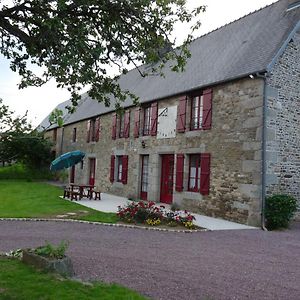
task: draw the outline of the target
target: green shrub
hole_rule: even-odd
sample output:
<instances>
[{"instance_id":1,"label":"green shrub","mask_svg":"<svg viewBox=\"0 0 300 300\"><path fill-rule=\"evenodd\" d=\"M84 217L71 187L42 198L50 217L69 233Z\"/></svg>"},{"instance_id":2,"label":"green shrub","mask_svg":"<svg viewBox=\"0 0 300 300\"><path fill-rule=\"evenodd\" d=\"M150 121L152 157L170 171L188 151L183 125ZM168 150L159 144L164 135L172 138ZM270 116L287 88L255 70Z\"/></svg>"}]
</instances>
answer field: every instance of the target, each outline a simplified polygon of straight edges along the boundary
<instances>
[{"instance_id":1,"label":"green shrub","mask_svg":"<svg viewBox=\"0 0 300 300\"><path fill-rule=\"evenodd\" d=\"M52 173L47 169L33 169L26 166L20 163L17 163L10 166L0 167L0 180L15 179L31 181L33 180L48 179L52 179L53 177L53 173Z\"/></svg>"},{"instance_id":2,"label":"green shrub","mask_svg":"<svg viewBox=\"0 0 300 300\"><path fill-rule=\"evenodd\" d=\"M271 230L279 228L287 228L290 221L297 209L297 203L296 199L290 196L286 195L274 195L267 198L266 203L265 211L266 223L268 229Z\"/></svg>"},{"instance_id":3,"label":"green shrub","mask_svg":"<svg viewBox=\"0 0 300 300\"><path fill-rule=\"evenodd\" d=\"M63 241L57 246L55 246L51 244L48 242L46 242L46 244L47 245L36 248L34 251L36 254L50 258L56 259L60 259L64 257L69 244L67 242Z\"/></svg>"}]
</instances>

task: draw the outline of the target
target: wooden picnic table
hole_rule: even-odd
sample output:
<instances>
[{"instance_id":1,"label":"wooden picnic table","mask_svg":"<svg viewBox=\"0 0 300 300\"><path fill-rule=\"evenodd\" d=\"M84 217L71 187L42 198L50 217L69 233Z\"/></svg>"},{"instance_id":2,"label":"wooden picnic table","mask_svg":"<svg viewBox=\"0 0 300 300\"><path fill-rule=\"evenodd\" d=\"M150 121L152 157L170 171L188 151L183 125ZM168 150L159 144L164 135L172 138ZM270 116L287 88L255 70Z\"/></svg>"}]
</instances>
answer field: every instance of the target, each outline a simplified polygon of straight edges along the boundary
<instances>
[{"instance_id":1,"label":"wooden picnic table","mask_svg":"<svg viewBox=\"0 0 300 300\"><path fill-rule=\"evenodd\" d=\"M86 197L89 197L89 199L92 199L93 190L95 186L94 185L84 184L79 184L71 183L70 185L72 193L75 189L78 189L79 191L79 196L81 200L84 196ZM85 190L88 190L88 193L85 193Z\"/></svg>"}]
</instances>

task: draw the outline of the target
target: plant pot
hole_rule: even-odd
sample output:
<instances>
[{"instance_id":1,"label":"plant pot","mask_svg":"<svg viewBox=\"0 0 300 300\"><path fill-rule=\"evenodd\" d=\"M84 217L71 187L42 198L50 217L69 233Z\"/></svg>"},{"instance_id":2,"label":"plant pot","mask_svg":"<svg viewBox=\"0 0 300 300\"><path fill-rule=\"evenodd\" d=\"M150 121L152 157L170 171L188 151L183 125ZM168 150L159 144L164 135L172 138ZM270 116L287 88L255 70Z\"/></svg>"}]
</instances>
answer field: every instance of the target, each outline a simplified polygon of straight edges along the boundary
<instances>
[{"instance_id":1,"label":"plant pot","mask_svg":"<svg viewBox=\"0 0 300 300\"><path fill-rule=\"evenodd\" d=\"M26 264L31 265L39 269L46 270L44 271L57 273L63 276L72 277L74 274L73 266L70 258L66 256L64 258L60 259L55 259L49 258L39 255L36 254L28 249L24 249L26 250L23 250L23 254L22 261Z\"/></svg>"}]
</instances>

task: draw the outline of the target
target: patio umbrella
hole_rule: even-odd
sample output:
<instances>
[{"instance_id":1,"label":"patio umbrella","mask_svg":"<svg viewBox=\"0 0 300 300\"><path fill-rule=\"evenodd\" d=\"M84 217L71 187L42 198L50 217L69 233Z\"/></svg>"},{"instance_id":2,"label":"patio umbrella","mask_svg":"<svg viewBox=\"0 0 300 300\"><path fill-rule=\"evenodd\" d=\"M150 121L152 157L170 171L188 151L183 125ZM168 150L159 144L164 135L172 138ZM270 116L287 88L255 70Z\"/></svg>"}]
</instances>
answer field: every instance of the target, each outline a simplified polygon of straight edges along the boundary
<instances>
[{"instance_id":1,"label":"patio umbrella","mask_svg":"<svg viewBox=\"0 0 300 300\"><path fill-rule=\"evenodd\" d=\"M63 154L51 162L50 169L51 171L55 171L70 167L78 163L84 158L85 154L84 152L77 150L76 151L68 152Z\"/></svg>"}]
</instances>

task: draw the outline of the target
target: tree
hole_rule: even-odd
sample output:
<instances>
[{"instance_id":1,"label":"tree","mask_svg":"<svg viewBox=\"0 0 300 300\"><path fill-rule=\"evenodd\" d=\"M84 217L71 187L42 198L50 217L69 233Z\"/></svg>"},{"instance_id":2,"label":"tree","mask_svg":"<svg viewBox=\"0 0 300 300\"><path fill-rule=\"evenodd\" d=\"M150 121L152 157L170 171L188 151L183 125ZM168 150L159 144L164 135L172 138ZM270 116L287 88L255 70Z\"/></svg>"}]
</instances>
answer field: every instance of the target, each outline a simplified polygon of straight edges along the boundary
<instances>
[{"instance_id":1,"label":"tree","mask_svg":"<svg viewBox=\"0 0 300 300\"><path fill-rule=\"evenodd\" d=\"M23 116L15 116L13 111L10 111L8 106L4 105L2 100L0 98L0 161L5 162L16 161L21 162L30 167L35 168L40 168L49 165L51 158L51 143L43 137L43 133L32 129L32 125L28 122L26 114Z\"/></svg>"},{"instance_id":2,"label":"tree","mask_svg":"<svg viewBox=\"0 0 300 300\"><path fill-rule=\"evenodd\" d=\"M4 5L5 1L0 1L0 52L11 61L11 69L19 73L23 77L18 87L23 88L31 85L40 86L51 78L55 78L58 87L66 88L71 92L73 105L77 105L80 92L84 86L90 86L89 96L99 101L103 101L107 107L110 103L109 93L117 99L117 108L129 95L135 102L138 98L129 91L122 91L117 81L118 77L112 78L106 74L109 68L113 65L118 66L120 74L126 73L128 66L137 66L141 64L151 64L150 72L163 76L163 68L167 61L172 61L171 66L172 71L182 71L189 56L188 46L193 36L188 34L182 46L175 49L175 40L169 40L177 22L190 22L206 9L203 5L191 12L186 8L186 0L59 0L14 0L12 5ZM30 64L36 65L43 68L43 75L37 76L30 68ZM191 32L200 26L199 20L191 28ZM149 74L143 70L139 69L142 77Z\"/></svg>"}]
</instances>

